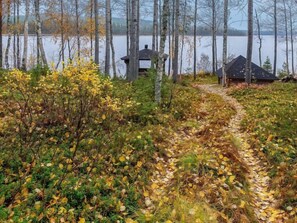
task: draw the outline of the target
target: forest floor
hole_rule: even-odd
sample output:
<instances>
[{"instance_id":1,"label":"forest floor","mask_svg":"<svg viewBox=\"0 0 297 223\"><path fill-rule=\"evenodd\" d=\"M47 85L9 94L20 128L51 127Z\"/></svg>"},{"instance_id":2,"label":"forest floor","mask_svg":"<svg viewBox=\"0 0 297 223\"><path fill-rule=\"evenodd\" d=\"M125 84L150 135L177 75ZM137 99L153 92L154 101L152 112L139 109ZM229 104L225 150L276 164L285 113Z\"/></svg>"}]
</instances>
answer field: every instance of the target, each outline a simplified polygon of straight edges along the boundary
<instances>
[{"instance_id":1,"label":"forest floor","mask_svg":"<svg viewBox=\"0 0 297 223\"><path fill-rule=\"evenodd\" d=\"M297 204L296 190L297 184L296 148L297 144L297 117L296 84L287 84L277 83L267 86L238 86L225 90L215 85L216 77L199 77L198 81L193 81L191 76L185 77L177 84L172 84L171 80L164 77L161 106L154 103L154 74L140 78L132 84L121 80L111 80L97 74L97 68L90 63L78 68L70 66L61 73L53 71L51 75L39 75L17 71L0 74L0 222L114 222L127 223L146 222L151 223L160 222L205 223L286 222L284 215L288 216L288 222L296 222Z\"/></svg>"},{"instance_id":2,"label":"forest floor","mask_svg":"<svg viewBox=\"0 0 297 223\"><path fill-rule=\"evenodd\" d=\"M268 173L268 161L258 156L257 151L260 151L252 148L249 144L248 138L247 134L242 131L241 127L241 123L246 115L245 109L243 107L234 97L227 95L227 90L217 85L198 85L198 87L207 92L218 95L224 99L224 101L234 108L235 108L236 114L230 121L228 126L224 129L231 133L237 142L240 157L248 167L248 178L249 188L251 192L253 199L253 203L254 211L260 223L261 222L284 222L289 219L285 215L284 211L277 208L280 203L273 197L275 191L270 189L270 185L271 179Z\"/></svg>"}]
</instances>

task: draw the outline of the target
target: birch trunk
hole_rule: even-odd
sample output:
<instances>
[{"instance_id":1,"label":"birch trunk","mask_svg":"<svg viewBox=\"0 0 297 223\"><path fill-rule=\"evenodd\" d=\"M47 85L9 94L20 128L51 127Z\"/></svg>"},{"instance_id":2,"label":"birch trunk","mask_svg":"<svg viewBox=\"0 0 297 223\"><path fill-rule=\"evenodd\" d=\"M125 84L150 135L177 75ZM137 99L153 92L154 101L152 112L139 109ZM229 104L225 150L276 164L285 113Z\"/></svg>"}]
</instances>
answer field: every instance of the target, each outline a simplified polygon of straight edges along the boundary
<instances>
[{"instance_id":1,"label":"birch trunk","mask_svg":"<svg viewBox=\"0 0 297 223\"><path fill-rule=\"evenodd\" d=\"M295 59L294 54L294 38L293 33L294 35L293 28L293 20L292 15L293 17L292 12L292 7L289 8L290 22L290 32L291 48L291 58L292 74L295 75L295 64L294 57Z\"/></svg>"},{"instance_id":2,"label":"birch trunk","mask_svg":"<svg viewBox=\"0 0 297 223\"><path fill-rule=\"evenodd\" d=\"M157 38L158 26L158 10L159 12L158 4L158 0L154 0L154 9L153 24L153 28L152 45L152 50L154 51L158 50L156 49L157 43L155 43L159 40ZM155 61L152 61L152 65L154 62Z\"/></svg>"},{"instance_id":3,"label":"birch trunk","mask_svg":"<svg viewBox=\"0 0 297 223\"><path fill-rule=\"evenodd\" d=\"M16 48L16 37L17 33L16 26L16 0L14 0L13 3L13 67L16 68L17 66Z\"/></svg>"},{"instance_id":4,"label":"birch trunk","mask_svg":"<svg viewBox=\"0 0 297 223\"><path fill-rule=\"evenodd\" d=\"M11 2L12 1L8 0L7 5L7 27L8 37L7 44L5 52L5 65L6 69L9 69L9 54L11 42L11 20L10 22L11 16Z\"/></svg>"},{"instance_id":5,"label":"birch trunk","mask_svg":"<svg viewBox=\"0 0 297 223\"><path fill-rule=\"evenodd\" d=\"M227 60L228 36L228 9L229 11L228 4L228 0L224 0L224 23L223 40L223 57L222 76L222 83L223 87L226 87L227 85L227 77L226 68Z\"/></svg>"},{"instance_id":6,"label":"birch trunk","mask_svg":"<svg viewBox=\"0 0 297 223\"><path fill-rule=\"evenodd\" d=\"M255 12L256 18L257 28L259 43L259 49L258 47L259 59L260 67L262 67L262 40L263 42L261 35L261 31L260 20L256 9Z\"/></svg>"},{"instance_id":7,"label":"birch trunk","mask_svg":"<svg viewBox=\"0 0 297 223\"><path fill-rule=\"evenodd\" d=\"M287 8L285 0L283 0L284 13L285 27L285 35L286 51L286 71L288 76L290 74L289 67L289 47L288 30L288 25L287 12Z\"/></svg>"},{"instance_id":8,"label":"birch trunk","mask_svg":"<svg viewBox=\"0 0 297 223\"><path fill-rule=\"evenodd\" d=\"M105 44L106 44L105 51L105 73L106 75L110 75L110 16L111 11L110 6L110 0L106 0L106 8L105 6L106 12L106 32L105 30L106 35L106 39Z\"/></svg>"},{"instance_id":9,"label":"birch trunk","mask_svg":"<svg viewBox=\"0 0 297 223\"><path fill-rule=\"evenodd\" d=\"M63 0L60 0L60 4L61 22L60 27L61 25L61 48L62 62L62 66L63 70L65 66L65 53L64 51L65 47L64 49L65 44L64 35L64 9Z\"/></svg>"},{"instance_id":10,"label":"birch trunk","mask_svg":"<svg viewBox=\"0 0 297 223\"><path fill-rule=\"evenodd\" d=\"M249 86L251 83L252 76L251 71L251 66L253 43L253 0L248 0L248 37L247 52L246 69L246 82Z\"/></svg>"},{"instance_id":11,"label":"birch trunk","mask_svg":"<svg viewBox=\"0 0 297 223\"><path fill-rule=\"evenodd\" d=\"M0 70L3 66L3 39L2 34L3 36L3 29L2 31L3 25L2 19L3 13L3 9L2 0L0 0L0 19L1 17L0 22Z\"/></svg>"},{"instance_id":12,"label":"birch trunk","mask_svg":"<svg viewBox=\"0 0 297 223\"><path fill-rule=\"evenodd\" d=\"M37 51L41 58L41 63L42 61L43 66L48 66L43 45L42 34L41 27L40 10L40 0L36 0L34 1L35 5L35 14L36 24L37 42ZM39 64L41 64L39 60L38 63Z\"/></svg>"},{"instance_id":13,"label":"birch trunk","mask_svg":"<svg viewBox=\"0 0 297 223\"><path fill-rule=\"evenodd\" d=\"M194 80L198 79L197 78L197 69L196 71L197 67L197 16L198 4L198 0L195 0L194 15L194 62L193 66Z\"/></svg>"},{"instance_id":14,"label":"birch trunk","mask_svg":"<svg viewBox=\"0 0 297 223\"><path fill-rule=\"evenodd\" d=\"M165 45L167 33L168 18L169 10L169 0L164 0L163 6L162 27L160 42L160 47L158 59L158 64L156 81L155 86L155 99L156 103L160 104L161 102L161 97L162 79L164 71L164 55Z\"/></svg>"},{"instance_id":15,"label":"birch trunk","mask_svg":"<svg viewBox=\"0 0 297 223\"><path fill-rule=\"evenodd\" d=\"M78 6L79 8L78 4L78 0L75 0L75 9L76 23L76 27L77 43L77 55L79 60L80 58L81 45L80 40L80 32L79 17Z\"/></svg>"},{"instance_id":16,"label":"birch trunk","mask_svg":"<svg viewBox=\"0 0 297 223\"><path fill-rule=\"evenodd\" d=\"M95 62L98 66L99 64L99 23L98 6L98 0L94 0L94 12L95 16L94 14L95 20Z\"/></svg>"},{"instance_id":17,"label":"birch trunk","mask_svg":"<svg viewBox=\"0 0 297 223\"><path fill-rule=\"evenodd\" d=\"M93 25L93 21L94 7L93 0L90 0L90 16L91 26L90 39L90 43L91 47L90 52L90 56L93 57L93 27L94 29Z\"/></svg>"},{"instance_id":18,"label":"birch trunk","mask_svg":"<svg viewBox=\"0 0 297 223\"><path fill-rule=\"evenodd\" d=\"M183 26L182 33L182 38L181 51L180 66L180 74L182 74L183 66L183 54L185 41L186 25L186 18L187 12L186 14L187 6L187 0L185 0L184 5L183 23L182 26Z\"/></svg>"},{"instance_id":19,"label":"birch trunk","mask_svg":"<svg viewBox=\"0 0 297 223\"><path fill-rule=\"evenodd\" d=\"M130 0L126 0L126 51L127 49L126 54L129 55L130 51L130 26L131 28L130 23L131 25L130 17L130 13L131 5Z\"/></svg>"},{"instance_id":20,"label":"birch trunk","mask_svg":"<svg viewBox=\"0 0 297 223\"><path fill-rule=\"evenodd\" d=\"M277 42L278 36L277 17L277 0L274 0L274 62L273 69L273 73L276 77L277 67L277 51L278 53L277 47L278 43Z\"/></svg>"},{"instance_id":21,"label":"birch trunk","mask_svg":"<svg viewBox=\"0 0 297 223\"><path fill-rule=\"evenodd\" d=\"M26 10L25 8L26 13L25 11L24 29L24 41L23 52L22 65L22 69L26 71L27 69L27 65L28 49L28 31L29 27L28 26L28 22L30 10L30 0L26 0L25 6Z\"/></svg>"},{"instance_id":22,"label":"birch trunk","mask_svg":"<svg viewBox=\"0 0 297 223\"><path fill-rule=\"evenodd\" d=\"M179 0L175 0L175 25L174 50L173 68L173 81L175 84L178 80L178 73L179 51L179 18L180 10L179 12L180 6L180 2Z\"/></svg>"},{"instance_id":23,"label":"birch trunk","mask_svg":"<svg viewBox=\"0 0 297 223\"><path fill-rule=\"evenodd\" d=\"M131 12L131 16L132 22L131 20L130 37L130 55L129 68L129 72L127 76L128 81L133 81L137 79L139 70L138 69L139 59L139 55L137 51L138 48L137 45L139 42L139 36L137 36L138 32L139 22L139 0L132 0L131 3L132 8Z\"/></svg>"},{"instance_id":24,"label":"birch trunk","mask_svg":"<svg viewBox=\"0 0 297 223\"><path fill-rule=\"evenodd\" d=\"M217 49L216 51L217 45L216 40L217 36L216 17L216 4L215 0L212 0L212 73L215 74L217 69Z\"/></svg>"},{"instance_id":25,"label":"birch trunk","mask_svg":"<svg viewBox=\"0 0 297 223\"><path fill-rule=\"evenodd\" d=\"M116 72L116 66L115 55L115 51L113 37L113 32L112 17L112 11L110 14L110 44L112 56L112 61L113 75L115 79L117 75Z\"/></svg>"},{"instance_id":26,"label":"birch trunk","mask_svg":"<svg viewBox=\"0 0 297 223\"><path fill-rule=\"evenodd\" d=\"M21 67L21 63L20 46L20 0L17 0L17 41L16 52L17 56L16 54L17 60L17 68L20 69Z\"/></svg>"}]
</instances>

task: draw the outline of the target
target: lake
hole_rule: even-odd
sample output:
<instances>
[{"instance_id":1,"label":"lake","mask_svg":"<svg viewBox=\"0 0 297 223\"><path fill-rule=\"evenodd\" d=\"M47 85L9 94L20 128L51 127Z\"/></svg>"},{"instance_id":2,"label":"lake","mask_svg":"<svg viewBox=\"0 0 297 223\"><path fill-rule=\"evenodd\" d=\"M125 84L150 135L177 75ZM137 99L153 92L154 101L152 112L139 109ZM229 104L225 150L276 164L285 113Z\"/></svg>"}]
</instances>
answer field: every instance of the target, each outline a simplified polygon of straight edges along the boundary
<instances>
[{"instance_id":1,"label":"lake","mask_svg":"<svg viewBox=\"0 0 297 223\"><path fill-rule=\"evenodd\" d=\"M59 53L60 43L59 38L54 38L51 36L44 36L43 40L44 42L44 46L49 64L56 64L59 59ZM125 74L125 63L119 59L126 55L126 36L114 36L114 42L116 54L117 73L122 75ZM236 56L241 55L245 56L246 54L247 37L239 36L228 37L228 54ZM182 71L183 73L191 71L193 66L193 36L185 36L185 44L183 54L183 62ZM209 36L198 37L197 52L198 50L198 63L202 53L208 55L211 61L211 37ZM268 55L270 59L273 63L274 37L272 36L263 36L262 57L262 61L263 63ZM280 37L278 47L278 61L277 66L280 70L285 59L285 43L284 39ZM29 59L31 66L35 63L36 40L36 36L29 36ZM86 38L82 38L82 54L86 58L90 58L90 41ZM257 37L254 37L253 58L253 62L259 65L258 49L259 45ZM140 49L143 49L145 44L151 46L152 38L151 36L140 36ZM223 39L220 35L217 40L218 50L218 60L221 60ZM100 59L103 63L105 53L104 40L101 40L100 47ZM75 36L70 44L72 49L71 55L75 55ZM4 36L3 41L3 46L5 50L7 40L7 36ZM12 58L12 46L10 52L10 61ZM166 51L168 54L168 41L166 47ZM66 57L68 54L68 48L65 51ZM23 38L21 35L21 46ZM166 65L168 66L168 61Z\"/></svg>"}]
</instances>

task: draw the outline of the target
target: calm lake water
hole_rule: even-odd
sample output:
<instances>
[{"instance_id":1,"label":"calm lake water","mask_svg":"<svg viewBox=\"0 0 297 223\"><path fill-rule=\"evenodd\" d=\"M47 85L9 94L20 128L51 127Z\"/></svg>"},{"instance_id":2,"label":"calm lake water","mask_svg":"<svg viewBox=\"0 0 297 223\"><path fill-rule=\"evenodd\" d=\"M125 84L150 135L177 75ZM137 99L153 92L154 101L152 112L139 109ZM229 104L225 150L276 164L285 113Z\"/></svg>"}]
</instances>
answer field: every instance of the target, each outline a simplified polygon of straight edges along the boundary
<instances>
[{"instance_id":1,"label":"calm lake water","mask_svg":"<svg viewBox=\"0 0 297 223\"><path fill-rule=\"evenodd\" d=\"M56 64L59 59L60 40L51 36L46 36L43 38L47 59L50 64ZM125 74L125 63L119 59L126 55L126 36L114 36L114 42L116 54L117 69L117 73L122 75ZM228 37L228 54L236 56L241 55L245 56L246 54L247 37ZM188 35L185 39L185 44L183 54L182 72L192 71L193 61L193 37ZM268 55L271 61L273 61L274 36L263 36L262 57L263 63ZM197 47L199 59L202 53L208 55L211 61L211 37L199 37ZM35 60L34 55L36 55L36 37L30 35L29 40L29 63L34 66ZM285 59L285 42L283 38L279 38L278 51L278 67L280 70ZM90 49L90 41L86 38L82 38L82 54L86 58L91 58ZM258 52L259 42L255 36L254 41L253 62L259 65L259 56ZM140 49L143 49L145 44L151 46L152 38L151 36L140 36ZM217 41L218 49L218 59L221 60L223 38L219 36ZM100 59L103 63L105 51L104 45L104 40L102 40L100 44ZM70 44L72 47L71 56L75 55L75 39L74 37ZM5 35L4 40L4 49L6 46L7 38ZM66 47L65 52L66 56L68 56L68 50ZM12 57L12 46L10 52L10 60ZM168 41L166 47L166 51L168 54ZM21 46L23 38L21 35Z\"/></svg>"}]
</instances>

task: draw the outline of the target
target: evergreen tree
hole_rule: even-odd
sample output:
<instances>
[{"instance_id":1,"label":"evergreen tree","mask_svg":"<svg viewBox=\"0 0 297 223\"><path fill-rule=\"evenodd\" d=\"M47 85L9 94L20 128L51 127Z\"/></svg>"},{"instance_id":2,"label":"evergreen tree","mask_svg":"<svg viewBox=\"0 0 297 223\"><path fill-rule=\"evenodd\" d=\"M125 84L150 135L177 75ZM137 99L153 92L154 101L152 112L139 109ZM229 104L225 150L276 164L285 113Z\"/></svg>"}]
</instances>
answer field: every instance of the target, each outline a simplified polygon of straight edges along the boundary
<instances>
[{"instance_id":1,"label":"evergreen tree","mask_svg":"<svg viewBox=\"0 0 297 223\"><path fill-rule=\"evenodd\" d=\"M272 65L269 57L267 55L267 57L262 67L267 71L271 73L272 73Z\"/></svg>"}]
</instances>

